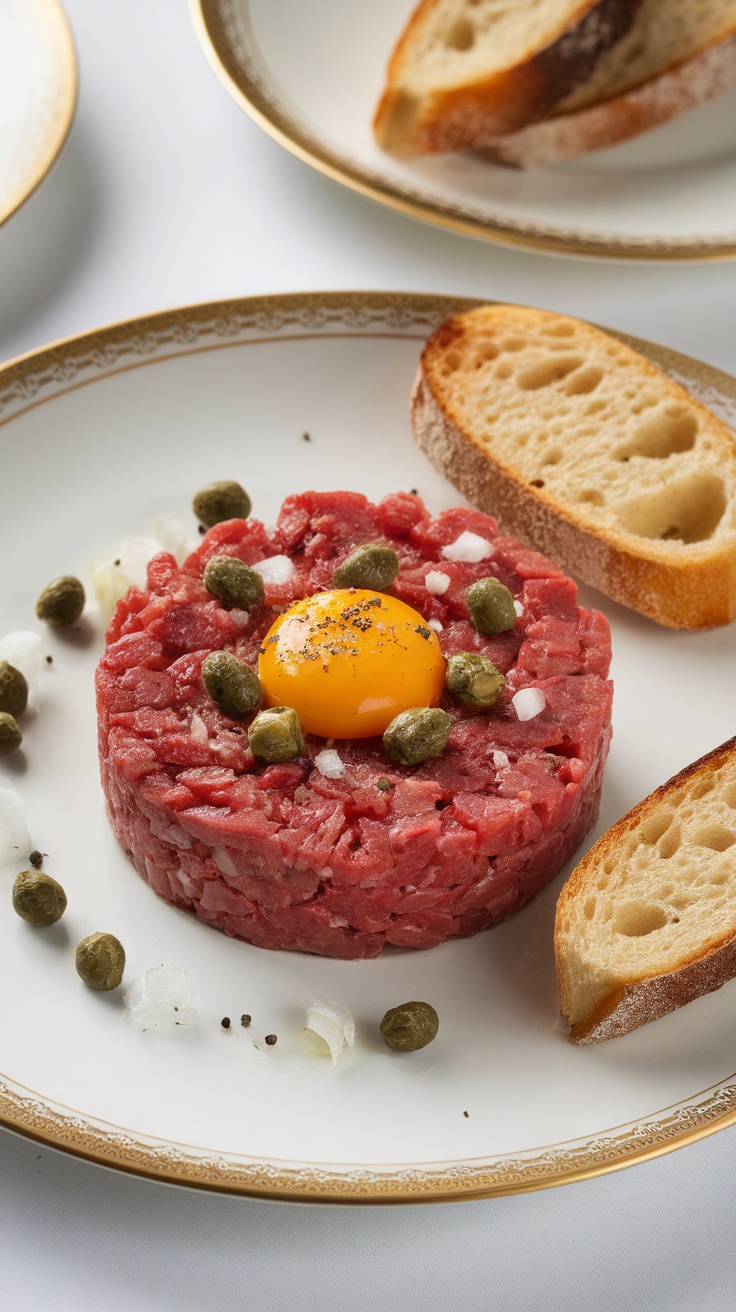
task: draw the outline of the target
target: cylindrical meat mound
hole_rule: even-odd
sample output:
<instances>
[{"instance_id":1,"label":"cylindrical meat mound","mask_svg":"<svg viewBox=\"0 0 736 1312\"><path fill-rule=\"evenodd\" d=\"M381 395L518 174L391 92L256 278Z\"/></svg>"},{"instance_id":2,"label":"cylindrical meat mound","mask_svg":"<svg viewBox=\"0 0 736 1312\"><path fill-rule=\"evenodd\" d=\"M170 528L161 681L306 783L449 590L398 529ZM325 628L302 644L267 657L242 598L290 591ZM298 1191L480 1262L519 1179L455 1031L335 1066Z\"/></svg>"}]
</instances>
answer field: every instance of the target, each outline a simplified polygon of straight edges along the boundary
<instances>
[{"instance_id":1,"label":"cylindrical meat mound","mask_svg":"<svg viewBox=\"0 0 736 1312\"><path fill-rule=\"evenodd\" d=\"M272 533L254 518L216 524L181 568L165 552L149 563L147 592L133 588L116 608L96 676L102 782L115 834L145 880L165 901L194 910L202 920L252 944L348 959L375 957L386 944L422 949L490 927L516 911L560 870L595 822L610 735L609 630L602 614L578 607L576 585L548 560L498 532L497 521L472 509L453 509L432 519L418 496L394 493L375 506L357 493L300 494L286 499ZM309 735L303 759L273 766L255 760L248 747L247 721L226 718L209 698L200 677L206 655L225 649L257 668L260 643L276 617L294 601L330 588L334 570L358 544L381 541L396 550L401 569L390 591L433 622L445 657L468 650L486 655L506 677L506 687L493 709L477 714L444 697L453 724L441 757L407 768L388 761L379 738L329 742ZM249 564L286 556L265 569L265 600L249 613L227 609L206 591L201 578L209 559L230 554ZM518 617L512 629L488 638L476 632L465 597L470 584L493 574L513 592ZM542 691L544 708L530 719L520 719L512 697L527 686ZM340 778L327 778L313 762L326 746L337 752L344 768ZM469 533L491 545L482 560L457 559L475 553Z\"/></svg>"}]
</instances>

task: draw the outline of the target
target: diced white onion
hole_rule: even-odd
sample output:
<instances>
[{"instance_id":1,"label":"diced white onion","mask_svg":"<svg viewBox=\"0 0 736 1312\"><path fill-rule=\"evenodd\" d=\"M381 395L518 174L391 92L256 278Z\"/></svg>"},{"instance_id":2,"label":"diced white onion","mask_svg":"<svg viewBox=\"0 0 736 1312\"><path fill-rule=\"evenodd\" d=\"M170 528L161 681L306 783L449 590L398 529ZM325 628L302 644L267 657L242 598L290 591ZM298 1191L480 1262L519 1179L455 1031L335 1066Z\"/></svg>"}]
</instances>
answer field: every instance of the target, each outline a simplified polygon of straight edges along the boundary
<instances>
[{"instance_id":1,"label":"diced white onion","mask_svg":"<svg viewBox=\"0 0 736 1312\"><path fill-rule=\"evenodd\" d=\"M168 552L174 556L180 566L190 553L196 544L188 539L184 524L177 516L168 513L157 517L152 526L153 536L160 545L160 549Z\"/></svg>"},{"instance_id":2,"label":"diced white onion","mask_svg":"<svg viewBox=\"0 0 736 1312\"><path fill-rule=\"evenodd\" d=\"M338 779L343 777L345 770L345 766L336 750L323 749L315 756L314 764L318 771L325 777L333 779Z\"/></svg>"},{"instance_id":3,"label":"diced white onion","mask_svg":"<svg viewBox=\"0 0 736 1312\"><path fill-rule=\"evenodd\" d=\"M249 611L235 608L229 611L230 618L238 628L243 628L247 626L249 622Z\"/></svg>"},{"instance_id":4,"label":"diced white onion","mask_svg":"<svg viewBox=\"0 0 736 1312\"><path fill-rule=\"evenodd\" d=\"M292 560L287 555L277 555L252 564L252 569L262 577L264 583L276 586L287 584L292 580L295 571Z\"/></svg>"},{"instance_id":5,"label":"diced white onion","mask_svg":"<svg viewBox=\"0 0 736 1312\"><path fill-rule=\"evenodd\" d=\"M208 731L205 722L197 712L193 712L190 723L190 729L191 737L197 742L203 745L207 743L208 739Z\"/></svg>"},{"instance_id":6,"label":"diced white onion","mask_svg":"<svg viewBox=\"0 0 736 1312\"><path fill-rule=\"evenodd\" d=\"M441 555L449 560L472 563L477 563L488 558L493 554L494 548L490 541L472 532L464 531L454 542L442 548Z\"/></svg>"},{"instance_id":7,"label":"diced white onion","mask_svg":"<svg viewBox=\"0 0 736 1312\"><path fill-rule=\"evenodd\" d=\"M19 630L9 633L0 640L0 660L6 661L19 671L25 678L28 686L28 709L34 711L38 709L38 701L42 663L42 639L36 632Z\"/></svg>"},{"instance_id":8,"label":"diced white onion","mask_svg":"<svg viewBox=\"0 0 736 1312\"><path fill-rule=\"evenodd\" d=\"M545 695L541 689L534 687L528 687L519 690L511 699L520 721L525 721L535 717L543 711L546 704Z\"/></svg>"},{"instance_id":9,"label":"diced white onion","mask_svg":"<svg viewBox=\"0 0 736 1312\"><path fill-rule=\"evenodd\" d=\"M426 574L424 582L428 593L439 596L443 595L449 588L451 581L450 576L440 571L431 570Z\"/></svg>"},{"instance_id":10,"label":"diced white onion","mask_svg":"<svg viewBox=\"0 0 736 1312\"><path fill-rule=\"evenodd\" d=\"M164 549L158 538L141 536L123 540L115 554L95 558L91 563L91 575L102 621L105 626L109 623L117 603L133 585L145 589L147 585L147 566L149 561Z\"/></svg>"},{"instance_id":11,"label":"diced white onion","mask_svg":"<svg viewBox=\"0 0 736 1312\"><path fill-rule=\"evenodd\" d=\"M517 617L521 617L524 613L524 607L522 603L518 600L514 600L514 607Z\"/></svg>"},{"instance_id":12,"label":"diced white onion","mask_svg":"<svg viewBox=\"0 0 736 1312\"><path fill-rule=\"evenodd\" d=\"M14 866L18 869L27 862L32 846L27 827L23 803L19 793L8 780L0 775L0 869L9 866Z\"/></svg>"},{"instance_id":13,"label":"diced white onion","mask_svg":"<svg viewBox=\"0 0 736 1312\"><path fill-rule=\"evenodd\" d=\"M435 632L439 632L443 631L443 624L437 619L432 618L427 621L427 626Z\"/></svg>"},{"instance_id":14,"label":"diced white onion","mask_svg":"<svg viewBox=\"0 0 736 1312\"><path fill-rule=\"evenodd\" d=\"M494 767L497 769L506 767L510 764L508 755L504 752L500 750L495 750L492 756Z\"/></svg>"},{"instance_id":15,"label":"diced white onion","mask_svg":"<svg viewBox=\"0 0 736 1312\"><path fill-rule=\"evenodd\" d=\"M148 970L135 978L125 991L125 1008L129 1020L136 1029L143 1031L153 1029L163 1030L181 1026L191 1026L196 1023L197 1014L193 1004L193 987L191 978L185 968L169 965L161 965Z\"/></svg>"},{"instance_id":16,"label":"diced white onion","mask_svg":"<svg viewBox=\"0 0 736 1312\"><path fill-rule=\"evenodd\" d=\"M315 1034L325 1042L329 1048L333 1063L335 1065L345 1048L353 1045L355 1037L355 1022L352 1013L342 1005L330 999L306 998L305 1003L307 1011L305 1028Z\"/></svg>"}]
</instances>

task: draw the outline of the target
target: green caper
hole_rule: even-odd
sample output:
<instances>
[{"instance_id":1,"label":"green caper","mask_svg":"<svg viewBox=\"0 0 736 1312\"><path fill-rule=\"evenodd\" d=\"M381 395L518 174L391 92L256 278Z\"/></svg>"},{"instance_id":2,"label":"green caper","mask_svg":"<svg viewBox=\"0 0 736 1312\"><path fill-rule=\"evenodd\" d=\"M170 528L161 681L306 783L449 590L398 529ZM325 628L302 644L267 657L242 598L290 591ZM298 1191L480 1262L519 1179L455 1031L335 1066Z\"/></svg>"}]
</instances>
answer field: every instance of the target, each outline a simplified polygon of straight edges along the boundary
<instances>
[{"instance_id":1,"label":"green caper","mask_svg":"<svg viewBox=\"0 0 736 1312\"><path fill-rule=\"evenodd\" d=\"M208 528L218 523L235 518L248 518L251 508L251 500L240 484L231 480L212 482L197 492L193 499L193 510L200 522Z\"/></svg>"},{"instance_id":2,"label":"green caper","mask_svg":"<svg viewBox=\"0 0 736 1312\"><path fill-rule=\"evenodd\" d=\"M22 733L15 719L11 714L4 712L0 712L0 753L9 753L15 750L21 745L22 739Z\"/></svg>"},{"instance_id":3,"label":"green caper","mask_svg":"<svg viewBox=\"0 0 736 1312\"><path fill-rule=\"evenodd\" d=\"M2 661L0 665L0 710L15 716L22 714L26 708L28 697L28 686L25 678L22 673L8 662Z\"/></svg>"},{"instance_id":4,"label":"green caper","mask_svg":"<svg viewBox=\"0 0 736 1312\"><path fill-rule=\"evenodd\" d=\"M15 880L12 891L12 903L15 910L22 919L34 926L48 926L59 920L67 907L67 899L63 888L56 880L43 872L32 870L24 870L19 873Z\"/></svg>"},{"instance_id":5,"label":"green caper","mask_svg":"<svg viewBox=\"0 0 736 1312\"><path fill-rule=\"evenodd\" d=\"M248 610L264 600L264 588L261 576L238 558L227 556L220 556L210 560L204 572L204 584L208 592L230 607Z\"/></svg>"},{"instance_id":6,"label":"green caper","mask_svg":"<svg viewBox=\"0 0 736 1312\"><path fill-rule=\"evenodd\" d=\"M478 653L464 652L452 656L447 660L445 679L446 687L451 696L463 704L478 709L489 708L495 704L505 684L505 678L491 661Z\"/></svg>"},{"instance_id":7,"label":"green caper","mask_svg":"<svg viewBox=\"0 0 736 1312\"><path fill-rule=\"evenodd\" d=\"M429 1003L418 1001L410 1001L388 1010L380 1023L380 1032L388 1046L401 1051L415 1051L427 1046L438 1035L439 1019L436 1011Z\"/></svg>"},{"instance_id":8,"label":"green caper","mask_svg":"<svg viewBox=\"0 0 736 1312\"><path fill-rule=\"evenodd\" d=\"M514 627L517 618L512 594L508 588L492 575L479 580L468 588L466 597L476 629L483 635L492 635L504 632Z\"/></svg>"},{"instance_id":9,"label":"green caper","mask_svg":"<svg viewBox=\"0 0 736 1312\"><path fill-rule=\"evenodd\" d=\"M64 576L54 580L48 584L39 597L36 604L37 617L54 627L66 627L75 623L81 616L85 602L85 592L82 583L74 576Z\"/></svg>"},{"instance_id":10,"label":"green caper","mask_svg":"<svg viewBox=\"0 0 736 1312\"><path fill-rule=\"evenodd\" d=\"M441 755L452 723L452 716L439 708L412 708L399 713L389 724L383 735L383 749L389 759L403 765L412 766Z\"/></svg>"},{"instance_id":11,"label":"green caper","mask_svg":"<svg viewBox=\"0 0 736 1312\"><path fill-rule=\"evenodd\" d=\"M207 656L202 665L202 679L207 693L224 714L233 718L242 718L252 713L262 704L263 696L260 683L254 671L244 662L233 655L222 651L216 651Z\"/></svg>"},{"instance_id":12,"label":"green caper","mask_svg":"<svg viewBox=\"0 0 736 1312\"><path fill-rule=\"evenodd\" d=\"M305 753L306 745L300 719L296 711L286 705L262 710L254 719L248 729L249 746L254 756L270 763L277 763L296 759Z\"/></svg>"},{"instance_id":13,"label":"green caper","mask_svg":"<svg viewBox=\"0 0 736 1312\"><path fill-rule=\"evenodd\" d=\"M75 958L76 970L82 980L94 990L107 991L114 989L121 983L125 964L125 952L118 939L111 934L98 932L88 936L78 944Z\"/></svg>"},{"instance_id":14,"label":"green caper","mask_svg":"<svg viewBox=\"0 0 736 1312\"><path fill-rule=\"evenodd\" d=\"M396 552L389 547L376 543L359 546L334 571L332 579L333 586L340 588L358 588L385 591L392 585L399 572L399 562Z\"/></svg>"}]
</instances>

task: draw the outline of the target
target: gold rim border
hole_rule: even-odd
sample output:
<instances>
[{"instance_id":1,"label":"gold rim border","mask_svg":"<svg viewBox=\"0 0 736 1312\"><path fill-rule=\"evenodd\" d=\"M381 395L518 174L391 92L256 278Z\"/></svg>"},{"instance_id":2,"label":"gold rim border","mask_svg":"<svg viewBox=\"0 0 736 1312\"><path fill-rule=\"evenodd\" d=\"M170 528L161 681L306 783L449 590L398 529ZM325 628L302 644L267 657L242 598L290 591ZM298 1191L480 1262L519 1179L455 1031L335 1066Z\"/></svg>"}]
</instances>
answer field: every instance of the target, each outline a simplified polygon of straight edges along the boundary
<instances>
[{"instance_id":1,"label":"gold rim border","mask_svg":"<svg viewBox=\"0 0 736 1312\"><path fill-rule=\"evenodd\" d=\"M399 188L379 180L371 181L362 170L343 161L294 124L266 99L257 85L240 66L230 44L222 13L222 0L189 0L190 12L198 39L208 61L220 81L239 106L270 136L289 152L327 177L372 200L410 217L465 235L521 249L574 256L641 261L685 261L712 262L736 259L736 241L676 243L639 243L623 239L613 242L574 235L561 236L553 230L526 228L498 218L485 221L468 216L461 208L444 207L421 199L413 200Z\"/></svg>"},{"instance_id":2,"label":"gold rim border","mask_svg":"<svg viewBox=\"0 0 736 1312\"><path fill-rule=\"evenodd\" d=\"M293 1164L200 1156L177 1144L151 1142L43 1101L39 1096L0 1081L0 1125L27 1138L91 1162L145 1178L211 1191L280 1201L377 1205L461 1201L526 1193L589 1179L658 1157L736 1124L736 1079L736 1074L673 1108L667 1108L642 1122L616 1127L587 1140L550 1145L535 1156L444 1163L368 1168L358 1165L342 1169L313 1163ZM0 406L20 401L2 424L55 396L128 369L150 365L175 355L214 349L201 340L208 329L221 339L218 346L239 345L237 332L268 327L269 315L282 336L284 327L313 321L301 335L326 335L332 323L352 320L360 335L370 335L377 322L391 329L388 319L393 314L404 337L408 326L427 332L445 316L486 302L424 293L347 291L285 294L200 303L114 323L92 331L59 340L0 366ZM736 402L736 379L687 356L622 333L611 333L697 385L714 386L732 402ZM93 377L78 377L92 361ZM55 390L45 398L37 394L52 384Z\"/></svg>"},{"instance_id":3,"label":"gold rim border","mask_svg":"<svg viewBox=\"0 0 736 1312\"><path fill-rule=\"evenodd\" d=\"M48 174L57 160L67 140L75 114L78 96L78 68L74 41L68 17L59 0L45 0L47 11L46 21L65 75L64 98L58 113L50 128L43 147L37 156L34 169L24 179L4 207L0 208L0 227L13 216L30 198Z\"/></svg>"}]
</instances>

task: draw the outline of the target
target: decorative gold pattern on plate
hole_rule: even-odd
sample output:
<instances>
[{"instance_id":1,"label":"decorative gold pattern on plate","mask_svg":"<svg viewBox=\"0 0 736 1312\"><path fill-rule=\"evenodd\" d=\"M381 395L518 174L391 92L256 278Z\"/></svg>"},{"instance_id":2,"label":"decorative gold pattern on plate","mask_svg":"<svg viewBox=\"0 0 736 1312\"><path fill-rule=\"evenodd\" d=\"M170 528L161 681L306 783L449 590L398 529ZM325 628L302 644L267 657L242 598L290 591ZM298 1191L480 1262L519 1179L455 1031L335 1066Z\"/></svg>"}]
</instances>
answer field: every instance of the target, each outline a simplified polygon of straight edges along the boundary
<instances>
[{"instance_id":1,"label":"decorative gold pattern on plate","mask_svg":"<svg viewBox=\"0 0 736 1312\"><path fill-rule=\"evenodd\" d=\"M77 99L77 66L72 36L66 16L58 0L5 0L12 7L22 12L21 22L33 44L35 56L41 68L42 91L35 101L19 147L6 178L0 181L0 224L10 217L30 196L48 173L63 147L71 126Z\"/></svg>"},{"instance_id":2,"label":"decorative gold pattern on plate","mask_svg":"<svg viewBox=\"0 0 736 1312\"><path fill-rule=\"evenodd\" d=\"M430 1202L502 1195L541 1189L606 1173L667 1152L736 1123L736 1075L730 1074L719 1084L635 1122L584 1139L539 1147L492 1159L377 1165L266 1161L161 1141L102 1122L19 1086L6 1074L0 1076L0 1125L80 1157L140 1175L206 1189L295 1201L362 1203ZM177 356L276 338L328 336L400 336L422 340L445 316L481 302L442 296L371 292L330 292L261 297L195 305L117 324L53 344L0 367L0 425L65 392L115 374ZM689 358L622 334L613 334L635 346L678 377L736 413L736 380Z\"/></svg>"},{"instance_id":3,"label":"decorative gold pattern on plate","mask_svg":"<svg viewBox=\"0 0 736 1312\"><path fill-rule=\"evenodd\" d=\"M189 0L197 35L212 67L236 102L271 136L292 153L327 176L372 199L413 217L479 238L516 246L594 257L657 260L720 260L736 258L736 239L730 237L708 240L695 237L679 242L620 236L614 233L598 236L564 225L546 226L477 207L468 202L457 203L408 185L399 185L387 175L362 165L329 147L284 103L257 57L257 47L250 24L249 0Z\"/></svg>"}]
</instances>

